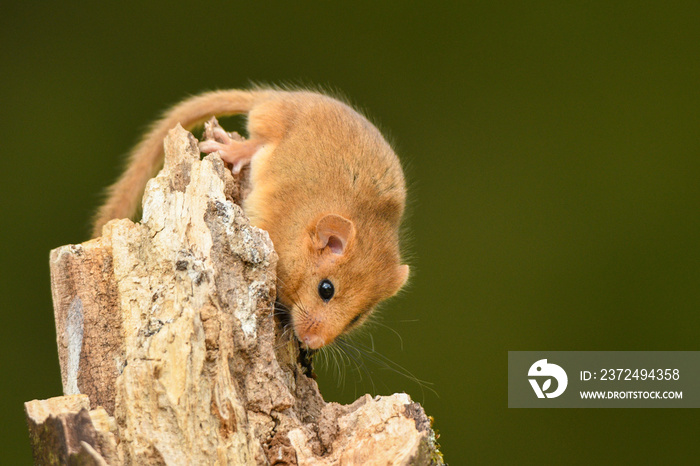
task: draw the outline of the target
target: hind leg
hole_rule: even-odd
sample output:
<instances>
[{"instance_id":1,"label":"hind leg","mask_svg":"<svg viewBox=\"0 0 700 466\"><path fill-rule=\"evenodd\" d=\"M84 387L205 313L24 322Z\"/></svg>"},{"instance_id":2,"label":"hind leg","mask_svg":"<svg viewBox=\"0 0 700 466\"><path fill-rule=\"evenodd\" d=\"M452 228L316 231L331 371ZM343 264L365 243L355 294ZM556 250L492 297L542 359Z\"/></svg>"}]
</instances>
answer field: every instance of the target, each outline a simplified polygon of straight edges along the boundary
<instances>
[{"instance_id":1,"label":"hind leg","mask_svg":"<svg viewBox=\"0 0 700 466\"><path fill-rule=\"evenodd\" d=\"M236 133L229 133L219 126L218 121L213 117L209 122L205 123L204 139L199 145L200 151L207 154L217 152L220 156L222 160L232 165L232 173L238 174L244 165L249 163L254 154L260 148L261 144L255 140L246 140Z\"/></svg>"}]
</instances>

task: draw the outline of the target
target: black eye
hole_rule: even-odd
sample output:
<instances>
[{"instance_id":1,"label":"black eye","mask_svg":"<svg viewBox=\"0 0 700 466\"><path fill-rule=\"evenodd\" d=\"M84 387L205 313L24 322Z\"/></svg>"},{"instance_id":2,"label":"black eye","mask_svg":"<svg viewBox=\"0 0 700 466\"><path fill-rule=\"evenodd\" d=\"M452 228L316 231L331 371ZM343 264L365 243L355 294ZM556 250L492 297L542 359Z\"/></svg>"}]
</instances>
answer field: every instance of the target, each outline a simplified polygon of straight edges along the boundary
<instances>
[{"instance_id":1,"label":"black eye","mask_svg":"<svg viewBox=\"0 0 700 466\"><path fill-rule=\"evenodd\" d=\"M324 302L328 302L332 298L334 294L334 286L331 281L327 279L324 279L319 283L318 290L319 295Z\"/></svg>"}]
</instances>

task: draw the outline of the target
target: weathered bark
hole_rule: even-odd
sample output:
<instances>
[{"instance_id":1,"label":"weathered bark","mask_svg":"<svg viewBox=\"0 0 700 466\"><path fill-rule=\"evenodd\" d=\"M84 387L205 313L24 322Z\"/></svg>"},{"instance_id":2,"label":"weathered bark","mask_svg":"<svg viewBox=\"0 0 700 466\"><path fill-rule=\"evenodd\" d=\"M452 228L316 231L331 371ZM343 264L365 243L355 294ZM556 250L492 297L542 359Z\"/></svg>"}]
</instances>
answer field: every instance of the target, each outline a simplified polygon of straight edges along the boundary
<instances>
[{"instance_id":1,"label":"weathered bark","mask_svg":"<svg viewBox=\"0 0 700 466\"><path fill-rule=\"evenodd\" d=\"M215 153L200 160L195 138L178 126L165 141L166 159L162 172L148 184L144 198L144 215L140 225L124 219L107 223L101 237L85 243L58 248L51 253L52 285L64 397L25 403L36 462L88 464L425 464L441 462L430 425L421 407L404 394L372 398L368 394L349 406L324 402L313 379L307 377L298 362L299 352L295 339L278 331L273 315L276 255L267 233L251 226L235 201L241 189Z\"/></svg>"}]
</instances>

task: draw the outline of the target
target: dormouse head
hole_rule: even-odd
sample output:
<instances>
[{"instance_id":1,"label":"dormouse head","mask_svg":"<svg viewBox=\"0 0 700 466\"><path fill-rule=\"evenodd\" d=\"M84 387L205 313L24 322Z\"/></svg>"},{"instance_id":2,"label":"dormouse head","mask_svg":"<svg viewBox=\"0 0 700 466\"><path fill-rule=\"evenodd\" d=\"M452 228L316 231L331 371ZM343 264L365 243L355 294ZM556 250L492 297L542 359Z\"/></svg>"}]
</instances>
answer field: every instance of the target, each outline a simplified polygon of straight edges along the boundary
<instances>
[{"instance_id":1,"label":"dormouse head","mask_svg":"<svg viewBox=\"0 0 700 466\"><path fill-rule=\"evenodd\" d=\"M308 225L304 257L309 258L304 267L296 267L301 272L295 276L287 276L294 294L286 293L289 303L283 303L290 308L295 335L309 349L317 349L330 343L338 336L362 324L378 302L396 294L406 281L409 274L409 266L400 264L396 232L389 226L364 235L350 219L338 214L328 213L321 216Z\"/></svg>"}]
</instances>

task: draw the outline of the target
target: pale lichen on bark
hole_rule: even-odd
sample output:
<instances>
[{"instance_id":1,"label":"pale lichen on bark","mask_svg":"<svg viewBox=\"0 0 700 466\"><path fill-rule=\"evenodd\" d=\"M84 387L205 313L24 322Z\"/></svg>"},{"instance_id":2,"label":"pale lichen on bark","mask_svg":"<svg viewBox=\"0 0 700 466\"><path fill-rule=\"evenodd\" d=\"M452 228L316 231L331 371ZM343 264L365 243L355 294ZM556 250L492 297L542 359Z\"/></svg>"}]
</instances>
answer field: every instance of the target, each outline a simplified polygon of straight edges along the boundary
<instances>
[{"instance_id":1,"label":"pale lichen on bark","mask_svg":"<svg viewBox=\"0 0 700 466\"><path fill-rule=\"evenodd\" d=\"M441 462L424 410L404 394L372 398L368 395L347 406L324 402L313 379L309 378L298 363L298 345L276 330L274 315L276 254L267 233L251 226L234 199L242 190L216 154L201 159L194 136L177 126L165 141L166 158L162 172L149 182L144 198L142 223L120 220L107 223L100 238L78 245L59 248L51 253L52 285L59 352L64 392L84 394L25 404L36 459L87 458L88 464L425 464ZM52 426L64 432L77 425L84 434L56 455L47 454Z\"/></svg>"}]
</instances>

